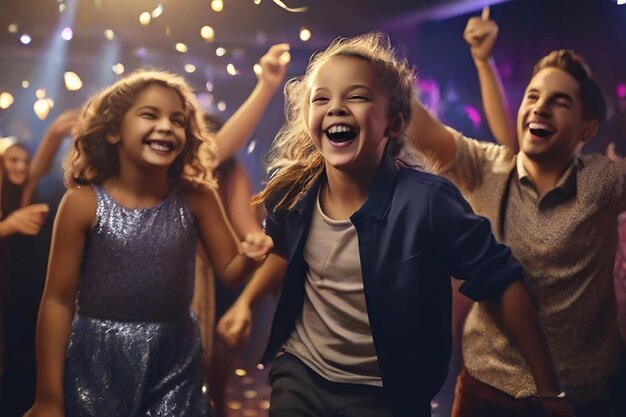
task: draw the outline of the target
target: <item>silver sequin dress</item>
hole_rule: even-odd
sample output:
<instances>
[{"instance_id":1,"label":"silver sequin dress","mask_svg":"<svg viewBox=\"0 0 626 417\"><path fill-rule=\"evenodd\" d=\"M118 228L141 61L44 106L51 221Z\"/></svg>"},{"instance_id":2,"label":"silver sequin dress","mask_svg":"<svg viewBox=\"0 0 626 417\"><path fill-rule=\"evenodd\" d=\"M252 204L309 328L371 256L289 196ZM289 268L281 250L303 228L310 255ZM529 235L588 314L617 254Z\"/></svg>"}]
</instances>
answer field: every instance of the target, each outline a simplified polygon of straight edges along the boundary
<instances>
[{"instance_id":1,"label":"silver sequin dress","mask_svg":"<svg viewBox=\"0 0 626 417\"><path fill-rule=\"evenodd\" d=\"M189 308L193 293L195 261L196 229L190 211L179 193L174 191L158 205L145 209L128 209L115 202L102 186L94 186L97 199L96 221L87 238L77 293L76 312L66 356L64 385L66 417L107 416L123 417L148 416L204 417L209 415L208 405L202 393L201 348L197 323Z\"/></svg>"}]
</instances>

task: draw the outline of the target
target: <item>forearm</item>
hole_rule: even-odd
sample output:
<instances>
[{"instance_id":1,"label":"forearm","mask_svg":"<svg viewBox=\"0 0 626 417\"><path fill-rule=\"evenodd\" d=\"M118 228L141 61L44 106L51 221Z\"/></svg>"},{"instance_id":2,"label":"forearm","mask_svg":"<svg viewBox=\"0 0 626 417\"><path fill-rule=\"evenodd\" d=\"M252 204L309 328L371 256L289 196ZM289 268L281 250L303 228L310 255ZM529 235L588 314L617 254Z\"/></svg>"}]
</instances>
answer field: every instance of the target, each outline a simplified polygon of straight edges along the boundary
<instances>
[{"instance_id":1,"label":"forearm","mask_svg":"<svg viewBox=\"0 0 626 417\"><path fill-rule=\"evenodd\" d=\"M264 263L256 272L252 277L240 295L239 300L245 302L251 306L258 300L270 293L274 292L280 288L283 281L287 263L285 259L278 255L270 253Z\"/></svg>"},{"instance_id":2,"label":"forearm","mask_svg":"<svg viewBox=\"0 0 626 417\"><path fill-rule=\"evenodd\" d=\"M37 327L36 344L37 377L36 390L36 400L41 401L63 402L63 379L66 350L70 334L73 315L73 302L69 305L44 297L41 305Z\"/></svg>"},{"instance_id":3,"label":"forearm","mask_svg":"<svg viewBox=\"0 0 626 417\"><path fill-rule=\"evenodd\" d=\"M45 133L41 140L33 157L30 167L29 177L23 191L21 205L23 207L29 204L39 181L50 169L56 153L64 139L70 132L75 123L74 119L68 120L73 111L68 111L59 117Z\"/></svg>"},{"instance_id":4,"label":"forearm","mask_svg":"<svg viewBox=\"0 0 626 417\"><path fill-rule=\"evenodd\" d=\"M456 146L453 134L441 123L432 116L423 105L415 99L412 104L412 117L407 134L407 142L428 159L440 166L449 164L454 158L456 151Z\"/></svg>"},{"instance_id":5,"label":"forearm","mask_svg":"<svg viewBox=\"0 0 626 417\"><path fill-rule=\"evenodd\" d=\"M515 129L512 116L508 104L503 86L493 59L491 58L485 60L479 59L474 59L474 61L478 74L484 111L491 131L498 143L509 147L515 152L517 148L517 142L515 136Z\"/></svg>"},{"instance_id":6,"label":"forearm","mask_svg":"<svg viewBox=\"0 0 626 417\"><path fill-rule=\"evenodd\" d=\"M525 288L521 282L517 281L509 286L505 291L499 303L499 314L506 331L513 344L518 347L529 367L537 385L537 394L546 397L556 396L560 391L556 373L545 337L535 309Z\"/></svg>"},{"instance_id":7,"label":"forearm","mask_svg":"<svg viewBox=\"0 0 626 417\"><path fill-rule=\"evenodd\" d=\"M228 119L224 125L215 135L215 140L219 149L219 161L220 163L235 155L244 145L247 140L254 131L261 119L268 105L276 90L276 88L259 79L251 94L236 112Z\"/></svg>"},{"instance_id":8,"label":"forearm","mask_svg":"<svg viewBox=\"0 0 626 417\"><path fill-rule=\"evenodd\" d=\"M228 218L239 239L245 239L246 233L257 232L262 232L261 222L257 216L256 207L251 204L251 200L253 192L250 181L244 168L237 162L223 185L228 190L227 195L228 202L227 206L228 210Z\"/></svg>"},{"instance_id":9,"label":"forearm","mask_svg":"<svg viewBox=\"0 0 626 417\"><path fill-rule=\"evenodd\" d=\"M233 288L241 286L259 266L262 262L253 259L249 257L240 249L238 254L233 257L232 259L219 274L219 275L226 286Z\"/></svg>"}]
</instances>

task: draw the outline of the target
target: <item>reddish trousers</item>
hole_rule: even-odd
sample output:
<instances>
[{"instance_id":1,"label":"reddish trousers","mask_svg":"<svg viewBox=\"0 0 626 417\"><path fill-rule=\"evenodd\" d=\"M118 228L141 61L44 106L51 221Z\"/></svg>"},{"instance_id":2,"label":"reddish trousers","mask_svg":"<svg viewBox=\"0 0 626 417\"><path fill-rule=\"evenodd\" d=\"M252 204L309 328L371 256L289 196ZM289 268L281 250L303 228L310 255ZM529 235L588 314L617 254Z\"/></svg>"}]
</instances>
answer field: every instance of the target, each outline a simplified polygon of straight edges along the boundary
<instances>
[{"instance_id":1,"label":"reddish trousers","mask_svg":"<svg viewBox=\"0 0 626 417\"><path fill-rule=\"evenodd\" d=\"M451 417L546 417L541 401L535 398L517 399L491 386L478 381L469 374L466 368L463 368L457 379L454 402ZM573 409L577 417L609 417L613 415L609 402L605 399L598 399Z\"/></svg>"}]
</instances>

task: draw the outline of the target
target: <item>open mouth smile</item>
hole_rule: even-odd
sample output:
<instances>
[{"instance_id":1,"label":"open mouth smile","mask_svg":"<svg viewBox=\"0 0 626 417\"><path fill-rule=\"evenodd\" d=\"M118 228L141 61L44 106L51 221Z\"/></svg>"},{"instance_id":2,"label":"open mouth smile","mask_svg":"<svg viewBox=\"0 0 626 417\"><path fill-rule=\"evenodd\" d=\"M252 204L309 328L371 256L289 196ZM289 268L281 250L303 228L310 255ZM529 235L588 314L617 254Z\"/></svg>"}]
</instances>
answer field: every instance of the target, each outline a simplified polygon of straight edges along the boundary
<instances>
[{"instance_id":1,"label":"open mouth smile","mask_svg":"<svg viewBox=\"0 0 626 417\"><path fill-rule=\"evenodd\" d=\"M342 143L347 142L352 140L356 137L357 133L356 129L350 126L346 125L333 125L324 131L327 137L333 142L338 143Z\"/></svg>"},{"instance_id":2,"label":"open mouth smile","mask_svg":"<svg viewBox=\"0 0 626 417\"><path fill-rule=\"evenodd\" d=\"M144 144L146 144L152 149L159 152L168 152L173 151L175 147L173 142L164 140L146 140L145 139Z\"/></svg>"},{"instance_id":3,"label":"open mouth smile","mask_svg":"<svg viewBox=\"0 0 626 417\"><path fill-rule=\"evenodd\" d=\"M547 125L543 123L535 122L528 123L528 128L531 134L538 137L542 138L546 138L552 135L555 131L554 129Z\"/></svg>"}]
</instances>

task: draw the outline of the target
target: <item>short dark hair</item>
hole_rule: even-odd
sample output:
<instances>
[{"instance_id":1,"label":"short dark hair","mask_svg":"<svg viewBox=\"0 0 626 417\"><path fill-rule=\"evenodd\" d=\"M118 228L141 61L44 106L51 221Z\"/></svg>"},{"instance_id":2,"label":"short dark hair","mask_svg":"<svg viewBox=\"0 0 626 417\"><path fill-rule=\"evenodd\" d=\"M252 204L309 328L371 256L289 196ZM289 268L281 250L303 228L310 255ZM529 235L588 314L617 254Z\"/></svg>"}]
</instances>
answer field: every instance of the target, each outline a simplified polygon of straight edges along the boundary
<instances>
[{"instance_id":1,"label":"short dark hair","mask_svg":"<svg viewBox=\"0 0 626 417\"><path fill-rule=\"evenodd\" d=\"M605 98L600 88L594 79L590 70L584 59L571 50L561 49L551 52L539 60L535 65L532 72L531 78L544 68L554 67L563 70L573 77L578 83L580 87L583 110L583 117L587 120L596 120L601 123L605 120L607 110L607 106Z\"/></svg>"}]
</instances>

